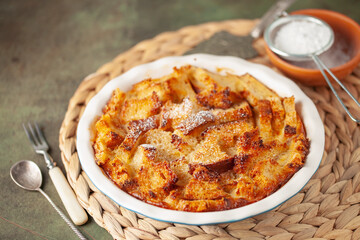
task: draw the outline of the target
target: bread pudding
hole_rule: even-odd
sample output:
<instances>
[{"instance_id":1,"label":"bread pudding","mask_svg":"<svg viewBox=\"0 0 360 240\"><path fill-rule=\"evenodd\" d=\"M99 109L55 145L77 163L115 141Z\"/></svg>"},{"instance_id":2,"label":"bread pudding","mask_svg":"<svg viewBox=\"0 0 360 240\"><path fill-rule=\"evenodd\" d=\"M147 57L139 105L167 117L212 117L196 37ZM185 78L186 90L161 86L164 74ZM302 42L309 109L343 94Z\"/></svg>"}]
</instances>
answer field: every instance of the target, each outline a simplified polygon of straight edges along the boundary
<instances>
[{"instance_id":1,"label":"bread pudding","mask_svg":"<svg viewBox=\"0 0 360 240\"><path fill-rule=\"evenodd\" d=\"M126 93L116 88L104 109L102 116L96 119L91 139L97 164L110 179L121 189L131 195L152 205L175 210L197 212L226 210L243 206L261 200L276 191L290 179L304 164L309 150L309 143L301 120L296 110L294 97L281 97L249 74L240 76L229 74L223 75L188 65L176 69L170 74L157 79L146 79L136 84Z\"/></svg>"}]
</instances>

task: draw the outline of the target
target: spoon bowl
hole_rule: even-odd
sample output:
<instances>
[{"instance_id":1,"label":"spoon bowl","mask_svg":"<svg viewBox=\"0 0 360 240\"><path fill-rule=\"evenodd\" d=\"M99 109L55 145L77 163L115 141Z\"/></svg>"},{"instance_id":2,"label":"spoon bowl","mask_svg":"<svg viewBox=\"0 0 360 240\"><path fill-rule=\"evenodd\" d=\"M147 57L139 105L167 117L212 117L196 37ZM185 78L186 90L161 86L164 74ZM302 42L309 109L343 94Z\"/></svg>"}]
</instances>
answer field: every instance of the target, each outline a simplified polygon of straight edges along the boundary
<instances>
[{"instance_id":1,"label":"spoon bowl","mask_svg":"<svg viewBox=\"0 0 360 240\"><path fill-rule=\"evenodd\" d=\"M38 190L42 184L42 175L40 169L34 162L27 160L22 160L13 165L10 170L10 175L12 179L16 184L22 188L27 190L34 191Z\"/></svg>"},{"instance_id":2,"label":"spoon bowl","mask_svg":"<svg viewBox=\"0 0 360 240\"><path fill-rule=\"evenodd\" d=\"M20 187L26 190L37 191L41 193L49 202L68 225L80 239L85 240L87 239L85 237L74 225L64 214L54 203L46 193L40 188L42 184L42 175L40 169L37 164L32 161L27 160L23 160L16 163L11 167L10 171L10 175L13 181Z\"/></svg>"}]
</instances>

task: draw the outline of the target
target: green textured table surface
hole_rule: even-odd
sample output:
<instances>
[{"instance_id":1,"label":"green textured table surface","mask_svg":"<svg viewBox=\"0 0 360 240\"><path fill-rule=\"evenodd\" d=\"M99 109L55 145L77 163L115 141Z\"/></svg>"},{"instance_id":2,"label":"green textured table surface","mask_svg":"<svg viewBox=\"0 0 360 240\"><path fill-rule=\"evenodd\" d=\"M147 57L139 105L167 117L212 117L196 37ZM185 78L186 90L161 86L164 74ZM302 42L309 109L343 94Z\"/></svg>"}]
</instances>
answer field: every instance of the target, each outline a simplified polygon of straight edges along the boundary
<instances>
[{"instance_id":1,"label":"green textured table surface","mask_svg":"<svg viewBox=\"0 0 360 240\"><path fill-rule=\"evenodd\" d=\"M42 188L65 213L64 208L48 175L43 158L33 152L20 124L27 121L38 121L43 129L50 145L53 158L64 171L58 147L58 133L70 98L83 78L94 71L103 64L110 61L116 56L142 40L151 38L162 32L176 30L184 26L200 24L205 22L244 18L251 19L258 18L276 1L264 0L211 0L173 1L157 0L153 1L141 0L73 1L67 0L57 1L24 0L10 1L0 0L0 7L0 162L0 184L1 188L0 201L0 239L78 239L41 194L37 192L28 192L17 187L10 179L9 172L11 165L20 160L27 159L35 161L40 167L44 178ZM290 9L317 8L331 9L343 13L360 23L360 2L356 0L303 0L295 3ZM90 218L88 223L78 228L89 239L111 239L110 235Z\"/></svg>"}]
</instances>

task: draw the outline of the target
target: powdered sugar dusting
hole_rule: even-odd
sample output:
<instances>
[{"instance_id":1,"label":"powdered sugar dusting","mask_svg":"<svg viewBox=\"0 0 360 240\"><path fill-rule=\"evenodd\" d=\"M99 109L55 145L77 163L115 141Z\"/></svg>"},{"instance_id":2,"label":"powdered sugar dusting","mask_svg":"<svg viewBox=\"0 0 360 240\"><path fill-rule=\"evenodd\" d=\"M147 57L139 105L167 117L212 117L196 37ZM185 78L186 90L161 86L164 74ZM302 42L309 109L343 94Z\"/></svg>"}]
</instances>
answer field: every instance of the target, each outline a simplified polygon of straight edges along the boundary
<instances>
[{"instance_id":1,"label":"powdered sugar dusting","mask_svg":"<svg viewBox=\"0 0 360 240\"><path fill-rule=\"evenodd\" d=\"M148 131L151 129L157 128L158 126L157 116L154 116L144 119L132 121L129 124L129 134L135 137L140 135L144 132Z\"/></svg>"},{"instance_id":2,"label":"powdered sugar dusting","mask_svg":"<svg viewBox=\"0 0 360 240\"><path fill-rule=\"evenodd\" d=\"M189 115L192 112L193 108L193 103L188 99L190 98L186 97L181 104L172 105L174 106L171 110L167 112L168 114L167 118L168 117L170 119L182 118Z\"/></svg>"},{"instance_id":3,"label":"powdered sugar dusting","mask_svg":"<svg viewBox=\"0 0 360 240\"><path fill-rule=\"evenodd\" d=\"M188 118L181 122L176 128L177 128L183 132L186 136L188 134L196 128L207 123L215 121L215 117L212 112L208 111L199 111L199 112L195 114L191 114Z\"/></svg>"},{"instance_id":4,"label":"powdered sugar dusting","mask_svg":"<svg viewBox=\"0 0 360 240\"><path fill-rule=\"evenodd\" d=\"M180 121L188 116L194 111L194 107L193 102L190 101L188 97L184 98L182 103L178 104L172 104L168 107L163 108L163 111L160 122L161 122L161 127L165 127L169 123L168 120L175 120Z\"/></svg>"},{"instance_id":5,"label":"powdered sugar dusting","mask_svg":"<svg viewBox=\"0 0 360 240\"><path fill-rule=\"evenodd\" d=\"M142 147L147 150L156 150L156 147L154 145L150 144L141 144L140 147Z\"/></svg>"}]
</instances>

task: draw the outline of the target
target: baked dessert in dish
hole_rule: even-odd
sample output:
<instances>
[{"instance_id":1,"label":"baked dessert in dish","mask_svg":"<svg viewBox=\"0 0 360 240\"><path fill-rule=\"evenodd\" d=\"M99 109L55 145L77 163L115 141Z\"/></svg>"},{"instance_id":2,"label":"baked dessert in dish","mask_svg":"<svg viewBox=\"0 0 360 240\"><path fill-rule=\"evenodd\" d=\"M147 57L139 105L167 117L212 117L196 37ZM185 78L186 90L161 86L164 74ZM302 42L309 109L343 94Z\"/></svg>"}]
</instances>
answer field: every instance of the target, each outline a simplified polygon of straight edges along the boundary
<instances>
[{"instance_id":1,"label":"baked dessert in dish","mask_svg":"<svg viewBox=\"0 0 360 240\"><path fill-rule=\"evenodd\" d=\"M238 76L230 74L222 75L188 65L174 69L172 74L156 79L146 79L136 84L126 94L117 88L103 110L103 115L95 121L92 139L96 162L116 185L129 194L150 204L169 209L196 212L225 210L240 207L260 200L274 192L287 182L304 164L309 150L309 143L301 119L296 111L294 96L282 98L249 74Z\"/></svg>"}]
</instances>

